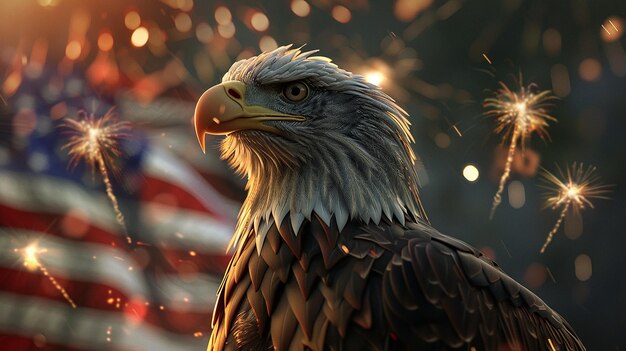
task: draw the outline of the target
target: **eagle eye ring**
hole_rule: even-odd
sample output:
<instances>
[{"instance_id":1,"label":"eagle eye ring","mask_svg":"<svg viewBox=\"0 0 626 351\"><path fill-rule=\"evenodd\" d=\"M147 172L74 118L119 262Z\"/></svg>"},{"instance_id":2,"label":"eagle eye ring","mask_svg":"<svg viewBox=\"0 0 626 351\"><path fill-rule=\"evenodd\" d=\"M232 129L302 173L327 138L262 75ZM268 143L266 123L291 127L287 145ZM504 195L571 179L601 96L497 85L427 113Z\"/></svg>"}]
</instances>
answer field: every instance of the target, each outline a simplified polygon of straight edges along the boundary
<instances>
[{"instance_id":1,"label":"eagle eye ring","mask_svg":"<svg viewBox=\"0 0 626 351\"><path fill-rule=\"evenodd\" d=\"M309 89L305 83L299 82L294 82L286 85L283 90L283 94L286 99L292 102L301 102L307 97L309 93Z\"/></svg>"}]
</instances>

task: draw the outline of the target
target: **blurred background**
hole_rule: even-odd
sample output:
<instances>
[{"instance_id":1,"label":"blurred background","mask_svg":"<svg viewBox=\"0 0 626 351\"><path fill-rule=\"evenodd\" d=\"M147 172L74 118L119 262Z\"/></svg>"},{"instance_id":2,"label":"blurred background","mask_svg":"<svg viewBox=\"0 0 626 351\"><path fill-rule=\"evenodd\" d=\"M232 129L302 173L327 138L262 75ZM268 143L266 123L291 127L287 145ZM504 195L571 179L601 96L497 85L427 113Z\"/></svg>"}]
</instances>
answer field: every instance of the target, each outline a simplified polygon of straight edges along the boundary
<instances>
[{"instance_id":1,"label":"blurred background","mask_svg":"<svg viewBox=\"0 0 626 351\"><path fill-rule=\"evenodd\" d=\"M203 350L208 340L214 295L229 257L225 252L244 193L243 183L218 157L219 138L210 138L207 156L198 148L191 122L195 99L219 80L233 62L289 43L317 49L342 67L362 75L388 92L410 113L426 209L435 228L478 247L570 321L590 350L625 350L626 321L625 192L626 161L626 61L624 27L626 5L623 1L559 0L441 0L349 1L313 0L269 1L149 0L122 1L42 0L5 0L0 3L0 350ZM493 96L500 80L515 90L532 82L541 90L551 90L558 98L549 110L558 121L549 127L550 141L533 136L516 155L500 208L490 222L489 211L507 155L500 136L493 133L494 119L484 116L483 99ZM541 166L553 172L576 161L596 166L604 184L612 184L610 200L594 200L595 208L568 214L551 245L543 255L538 251L560 212L546 207L538 174ZM108 187L98 166L94 171L82 161L72 168L66 145L73 135L66 122L88 114L97 117L107 114L125 122L117 156L106 160ZM111 204L115 197L133 243L129 245Z\"/></svg>"}]
</instances>

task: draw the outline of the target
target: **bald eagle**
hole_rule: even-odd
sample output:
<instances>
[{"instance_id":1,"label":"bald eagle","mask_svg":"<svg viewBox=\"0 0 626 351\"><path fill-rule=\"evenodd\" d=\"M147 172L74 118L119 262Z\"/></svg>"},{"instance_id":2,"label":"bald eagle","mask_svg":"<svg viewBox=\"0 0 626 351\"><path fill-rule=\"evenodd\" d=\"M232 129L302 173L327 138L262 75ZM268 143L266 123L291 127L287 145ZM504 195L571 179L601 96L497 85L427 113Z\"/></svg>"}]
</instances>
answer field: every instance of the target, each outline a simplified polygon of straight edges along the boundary
<instances>
[{"instance_id":1,"label":"bald eagle","mask_svg":"<svg viewBox=\"0 0 626 351\"><path fill-rule=\"evenodd\" d=\"M480 350L586 350L568 323L534 294L505 274L495 263L467 244L442 234L430 226L420 200L407 113L377 87L312 52L285 46L233 64L220 83L206 91L197 103L194 119L197 137L204 151L206 134L226 135L221 145L222 156L247 179L248 194L240 212L233 241L234 254L218 292L208 350Z\"/></svg>"}]
</instances>

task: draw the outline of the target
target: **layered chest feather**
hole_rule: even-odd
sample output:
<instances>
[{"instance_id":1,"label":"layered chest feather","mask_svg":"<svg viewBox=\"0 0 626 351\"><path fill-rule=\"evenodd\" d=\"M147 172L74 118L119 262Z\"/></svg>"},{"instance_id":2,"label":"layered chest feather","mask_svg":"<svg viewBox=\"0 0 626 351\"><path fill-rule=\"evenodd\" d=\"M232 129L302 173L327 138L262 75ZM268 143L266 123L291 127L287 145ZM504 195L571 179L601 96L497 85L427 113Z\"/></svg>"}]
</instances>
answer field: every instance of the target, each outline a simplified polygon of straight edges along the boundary
<instances>
[{"instance_id":1,"label":"layered chest feather","mask_svg":"<svg viewBox=\"0 0 626 351\"><path fill-rule=\"evenodd\" d=\"M262 350L273 349L275 345L277 350L313 350L334 349L331 340L336 340L356 346L372 341L367 339L388 337L383 333L371 332L382 329L374 325L375 321L381 320L382 306L369 296L379 296L379 291L370 291L380 286L380 281L388 259L384 259L385 250L374 243L356 238L350 225L343 229L341 237L337 229L326 226L323 221L314 219L303 226L297 236L288 224L271 227L259 254L252 239L244 243L233 259L220 293L214 317L214 330L209 349L220 350Z\"/></svg>"}]
</instances>

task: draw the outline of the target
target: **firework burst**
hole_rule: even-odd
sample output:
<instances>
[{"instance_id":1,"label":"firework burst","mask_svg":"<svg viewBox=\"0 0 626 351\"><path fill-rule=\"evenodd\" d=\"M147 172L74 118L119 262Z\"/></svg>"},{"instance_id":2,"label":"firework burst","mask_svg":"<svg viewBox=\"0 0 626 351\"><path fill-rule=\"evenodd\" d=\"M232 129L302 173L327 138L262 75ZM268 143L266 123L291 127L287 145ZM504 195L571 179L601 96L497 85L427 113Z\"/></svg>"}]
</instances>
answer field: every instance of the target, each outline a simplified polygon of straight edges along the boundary
<instances>
[{"instance_id":1,"label":"firework burst","mask_svg":"<svg viewBox=\"0 0 626 351\"><path fill-rule=\"evenodd\" d=\"M592 199L608 199L606 195L609 191L609 186L600 183L599 178L596 173L596 168L592 166L584 167L582 163L573 163L571 167L566 168L565 172L558 166L558 176L543 169L542 175L547 184L545 188L549 190L546 194L545 206L555 210L561 208L560 214L555 224L552 229L548 234L544 243L539 252L544 253L547 247L560 227L568 211L572 210L575 215L580 215L580 211L587 207L593 208Z\"/></svg>"},{"instance_id":2,"label":"firework burst","mask_svg":"<svg viewBox=\"0 0 626 351\"><path fill-rule=\"evenodd\" d=\"M490 218L494 217L495 211L501 202L504 186L510 175L512 164L518 144L520 144L523 152L525 140L533 133L537 133L542 139L548 138L547 128L550 121L555 122L556 118L548 114L547 108L551 100L556 99L549 90L543 91L537 91L536 85L532 84L525 87L520 84L520 90L516 92L512 91L506 84L500 81L500 88L496 92L494 97L485 99L483 105L487 110L485 114L496 119L495 133L503 135L503 144L508 142L509 144L505 166L497 191L493 199Z\"/></svg>"},{"instance_id":3,"label":"firework burst","mask_svg":"<svg viewBox=\"0 0 626 351\"><path fill-rule=\"evenodd\" d=\"M24 266L29 270L33 270L38 269L52 284L61 294L70 305L75 309L77 306L68 293L49 272L47 268L43 265L39 259L39 256L48 250L38 246L37 242L33 242L25 247L13 249L15 252L19 254L22 258Z\"/></svg>"},{"instance_id":4,"label":"firework burst","mask_svg":"<svg viewBox=\"0 0 626 351\"><path fill-rule=\"evenodd\" d=\"M119 141L128 136L127 132L130 127L127 122L117 121L112 109L99 119L92 114L89 115L83 112L79 116L79 120L67 119L64 125L71 133L70 140L62 147L67 150L70 157L70 166L74 167L80 160L84 160L94 173L97 170L100 174L104 183L107 195L115 213L116 219L125 232L128 243L132 243L132 239L129 237L124 217L121 211L109 177L109 168L114 166L113 158L121 156L122 152L119 147Z\"/></svg>"}]
</instances>

